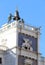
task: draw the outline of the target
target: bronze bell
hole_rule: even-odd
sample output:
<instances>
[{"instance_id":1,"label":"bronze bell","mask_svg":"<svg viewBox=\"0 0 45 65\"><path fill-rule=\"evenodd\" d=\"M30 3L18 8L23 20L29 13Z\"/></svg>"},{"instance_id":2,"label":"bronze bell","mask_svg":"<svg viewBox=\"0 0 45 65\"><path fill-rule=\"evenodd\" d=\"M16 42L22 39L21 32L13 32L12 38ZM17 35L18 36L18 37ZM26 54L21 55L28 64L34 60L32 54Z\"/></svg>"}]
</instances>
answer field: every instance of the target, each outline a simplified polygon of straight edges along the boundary
<instances>
[{"instance_id":1,"label":"bronze bell","mask_svg":"<svg viewBox=\"0 0 45 65\"><path fill-rule=\"evenodd\" d=\"M13 19L14 20L20 20L20 18L18 10L16 10L15 15Z\"/></svg>"}]
</instances>

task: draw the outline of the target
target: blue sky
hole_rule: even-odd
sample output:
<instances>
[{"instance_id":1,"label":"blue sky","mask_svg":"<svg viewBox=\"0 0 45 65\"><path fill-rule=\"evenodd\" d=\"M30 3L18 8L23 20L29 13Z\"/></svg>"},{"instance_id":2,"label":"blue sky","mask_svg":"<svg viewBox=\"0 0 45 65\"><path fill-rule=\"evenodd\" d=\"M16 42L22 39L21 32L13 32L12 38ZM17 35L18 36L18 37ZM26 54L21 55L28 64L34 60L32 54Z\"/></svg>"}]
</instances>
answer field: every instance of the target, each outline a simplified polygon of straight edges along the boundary
<instances>
[{"instance_id":1,"label":"blue sky","mask_svg":"<svg viewBox=\"0 0 45 65\"><path fill-rule=\"evenodd\" d=\"M20 13L20 17L24 19L25 23L26 24L27 24L38 27L41 26L42 27L41 30L41 34L40 38L41 36L40 41L40 51L44 57L45 55L45 0L0 0L0 27L5 23L8 21L8 17L9 13L15 14L16 7L18 7L19 13Z\"/></svg>"}]
</instances>

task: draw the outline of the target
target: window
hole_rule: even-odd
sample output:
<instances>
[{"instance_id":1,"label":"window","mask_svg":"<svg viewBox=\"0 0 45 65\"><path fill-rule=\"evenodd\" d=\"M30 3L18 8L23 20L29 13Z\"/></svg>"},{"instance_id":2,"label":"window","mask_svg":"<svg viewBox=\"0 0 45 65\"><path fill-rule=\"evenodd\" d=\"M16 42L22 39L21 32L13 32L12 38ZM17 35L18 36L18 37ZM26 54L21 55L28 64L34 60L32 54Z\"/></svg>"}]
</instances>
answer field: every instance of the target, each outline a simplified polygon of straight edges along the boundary
<instances>
[{"instance_id":1,"label":"window","mask_svg":"<svg viewBox=\"0 0 45 65\"><path fill-rule=\"evenodd\" d=\"M25 46L26 51L27 49L27 47Z\"/></svg>"},{"instance_id":2,"label":"window","mask_svg":"<svg viewBox=\"0 0 45 65\"><path fill-rule=\"evenodd\" d=\"M0 56L0 64L2 64L2 58Z\"/></svg>"}]
</instances>

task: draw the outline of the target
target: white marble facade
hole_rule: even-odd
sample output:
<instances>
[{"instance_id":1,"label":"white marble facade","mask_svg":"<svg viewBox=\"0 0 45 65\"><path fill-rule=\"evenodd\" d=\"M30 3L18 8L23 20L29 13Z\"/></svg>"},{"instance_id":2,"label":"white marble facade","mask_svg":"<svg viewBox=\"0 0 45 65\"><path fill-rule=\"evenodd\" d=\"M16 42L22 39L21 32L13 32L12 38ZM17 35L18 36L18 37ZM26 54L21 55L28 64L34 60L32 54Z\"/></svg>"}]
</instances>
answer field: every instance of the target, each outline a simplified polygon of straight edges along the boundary
<instances>
[{"instance_id":1,"label":"white marble facade","mask_svg":"<svg viewBox=\"0 0 45 65\"><path fill-rule=\"evenodd\" d=\"M40 40L40 29L39 28L36 28L32 26L25 25L23 22L20 22L21 20L18 20L18 21L17 20L11 23L8 24L7 22L6 24L3 25L3 26L0 28L0 65L20 65L21 64L21 65L45 65L45 58L41 56L40 51L39 51L39 45L40 43L39 43L39 40ZM23 34L21 37L23 37L25 35L25 37L23 43L22 43L22 46L20 45L20 42L22 42L22 41L19 41L19 39L18 38L20 38L20 37L19 37L20 35L19 35L19 32L20 34ZM37 44L37 49L36 48L33 48L33 41L31 41L30 39L33 39L34 38L34 40L37 39L37 43L34 41L34 44ZM35 49L37 50L35 51ZM21 60L23 60L23 62ZM26 38L27 35L27 38ZM31 38L30 37L31 36ZM28 38L29 37L29 39ZM34 64L33 63L34 62ZM22 38L21 38L22 39ZM19 46L20 45L20 46ZM35 46L35 45L34 45ZM21 61L21 62L20 61ZM22 62L22 63L21 63ZM24 64L23 64L24 63Z\"/></svg>"}]
</instances>

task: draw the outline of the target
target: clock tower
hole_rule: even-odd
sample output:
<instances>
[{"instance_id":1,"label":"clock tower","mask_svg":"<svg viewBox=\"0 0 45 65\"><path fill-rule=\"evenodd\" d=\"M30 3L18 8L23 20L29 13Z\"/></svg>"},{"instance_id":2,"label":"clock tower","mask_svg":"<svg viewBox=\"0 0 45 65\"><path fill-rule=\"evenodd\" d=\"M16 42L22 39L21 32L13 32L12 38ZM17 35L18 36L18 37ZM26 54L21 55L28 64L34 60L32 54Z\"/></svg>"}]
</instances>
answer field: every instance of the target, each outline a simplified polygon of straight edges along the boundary
<instances>
[{"instance_id":1,"label":"clock tower","mask_svg":"<svg viewBox=\"0 0 45 65\"><path fill-rule=\"evenodd\" d=\"M29 27L29 25L25 25L24 20L20 18L18 10L16 10L16 12L14 16L11 14L10 15L8 18L8 23L4 24L0 30L0 59L1 57L0 61L1 59L0 65L2 62L2 65L39 65L42 63L38 60L41 60L41 54L39 52L39 46L40 42L39 44L40 38L40 28L36 28L36 27L30 25ZM13 19L13 23L12 21Z\"/></svg>"}]
</instances>

